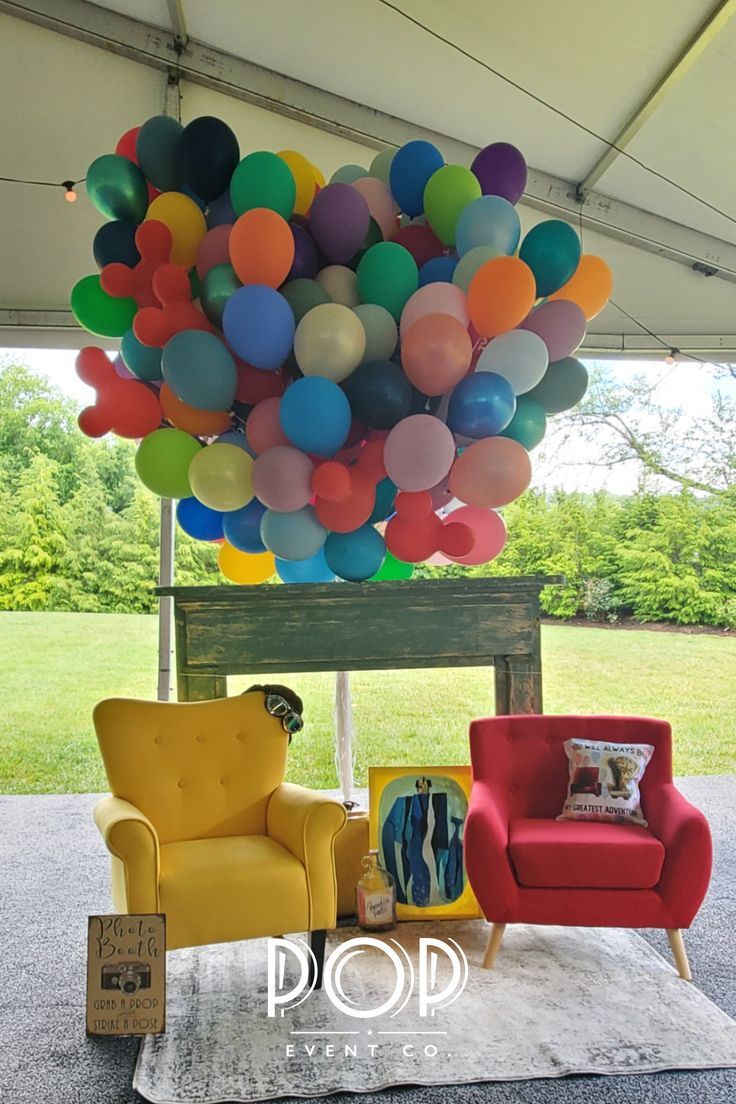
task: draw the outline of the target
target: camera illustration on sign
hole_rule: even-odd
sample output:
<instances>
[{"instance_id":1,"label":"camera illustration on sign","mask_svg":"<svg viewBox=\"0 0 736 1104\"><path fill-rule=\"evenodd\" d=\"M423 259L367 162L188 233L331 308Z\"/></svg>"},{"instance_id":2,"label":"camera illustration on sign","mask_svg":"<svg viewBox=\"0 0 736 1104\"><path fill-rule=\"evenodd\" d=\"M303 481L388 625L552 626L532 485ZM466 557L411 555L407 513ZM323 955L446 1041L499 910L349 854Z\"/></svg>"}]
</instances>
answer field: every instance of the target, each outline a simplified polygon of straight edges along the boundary
<instances>
[{"instance_id":1,"label":"camera illustration on sign","mask_svg":"<svg viewBox=\"0 0 736 1104\"><path fill-rule=\"evenodd\" d=\"M469 766L454 767L401 767L371 768L369 772L370 842L379 852L381 864L395 881L398 919L464 918L479 916L477 903L467 880L464 862L464 831L471 781Z\"/></svg>"}]
</instances>

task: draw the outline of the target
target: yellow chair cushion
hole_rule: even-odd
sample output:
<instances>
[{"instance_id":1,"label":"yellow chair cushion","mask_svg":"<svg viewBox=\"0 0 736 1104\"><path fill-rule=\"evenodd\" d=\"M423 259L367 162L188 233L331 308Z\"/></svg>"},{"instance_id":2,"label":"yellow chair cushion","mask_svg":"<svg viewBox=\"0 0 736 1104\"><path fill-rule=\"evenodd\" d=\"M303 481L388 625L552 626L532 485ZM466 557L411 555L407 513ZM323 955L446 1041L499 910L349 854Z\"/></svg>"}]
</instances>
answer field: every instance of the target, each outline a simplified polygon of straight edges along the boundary
<instances>
[{"instance_id":1,"label":"yellow chair cushion","mask_svg":"<svg viewBox=\"0 0 736 1104\"><path fill-rule=\"evenodd\" d=\"M304 866L280 844L265 836L254 835L195 840L161 845L160 910L167 915L167 949L242 939L246 932L250 938L289 932L305 931L309 925L309 899Z\"/></svg>"}]
</instances>

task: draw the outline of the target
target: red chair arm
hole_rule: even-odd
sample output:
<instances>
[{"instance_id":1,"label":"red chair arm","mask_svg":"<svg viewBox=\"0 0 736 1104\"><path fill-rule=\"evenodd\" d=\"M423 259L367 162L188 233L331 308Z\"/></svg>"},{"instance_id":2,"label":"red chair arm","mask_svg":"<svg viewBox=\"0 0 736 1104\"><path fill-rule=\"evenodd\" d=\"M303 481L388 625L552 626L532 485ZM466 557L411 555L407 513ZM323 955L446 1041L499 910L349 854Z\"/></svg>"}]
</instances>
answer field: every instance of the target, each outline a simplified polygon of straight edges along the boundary
<instances>
[{"instance_id":1,"label":"red chair arm","mask_svg":"<svg viewBox=\"0 0 736 1104\"><path fill-rule=\"evenodd\" d=\"M688 927L698 910L707 892L712 870L712 843L710 829L705 816L684 797L672 783L658 785L647 790L644 811L651 831L665 846L665 860L657 889L673 918L672 927Z\"/></svg>"},{"instance_id":2,"label":"red chair arm","mask_svg":"<svg viewBox=\"0 0 736 1104\"><path fill-rule=\"evenodd\" d=\"M486 918L494 922L500 923L512 918L518 899L518 885L508 855L508 819L497 803L496 796L488 786L476 781L472 787L465 832L465 849L466 869L470 883Z\"/></svg>"}]
</instances>

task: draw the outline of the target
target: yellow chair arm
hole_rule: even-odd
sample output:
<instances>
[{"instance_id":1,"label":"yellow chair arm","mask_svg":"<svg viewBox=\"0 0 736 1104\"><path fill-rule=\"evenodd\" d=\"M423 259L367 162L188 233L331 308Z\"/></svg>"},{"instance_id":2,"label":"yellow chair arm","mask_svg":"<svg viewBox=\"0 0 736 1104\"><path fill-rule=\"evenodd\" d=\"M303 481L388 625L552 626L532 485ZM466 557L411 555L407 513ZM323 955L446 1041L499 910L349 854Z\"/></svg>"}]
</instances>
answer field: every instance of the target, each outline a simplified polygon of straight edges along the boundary
<instances>
[{"instance_id":1,"label":"yellow chair arm","mask_svg":"<svg viewBox=\"0 0 736 1104\"><path fill-rule=\"evenodd\" d=\"M158 886L160 871L160 851L157 833L151 821L133 805L120 798L109 796L99 801L94 809L94 820L111 855L123 864L125 875L125 911L136 913L159 912Z\"/></svg>"},{"instance_id":2,"label":"yellow chair arm","mask_svg":"<svg viewBox=\"0 0 736 1104\"><path fill-rule=\"evenodd\" d=\"M336 922L337 896L334 856L334 840L346 823L347 815L342 805L316 792L293 784L283 783L272 793L267 810L267 831L269 836L284 847L305 866L310 904L310 930L333 928Z\"/></svg>"}]
</instances>

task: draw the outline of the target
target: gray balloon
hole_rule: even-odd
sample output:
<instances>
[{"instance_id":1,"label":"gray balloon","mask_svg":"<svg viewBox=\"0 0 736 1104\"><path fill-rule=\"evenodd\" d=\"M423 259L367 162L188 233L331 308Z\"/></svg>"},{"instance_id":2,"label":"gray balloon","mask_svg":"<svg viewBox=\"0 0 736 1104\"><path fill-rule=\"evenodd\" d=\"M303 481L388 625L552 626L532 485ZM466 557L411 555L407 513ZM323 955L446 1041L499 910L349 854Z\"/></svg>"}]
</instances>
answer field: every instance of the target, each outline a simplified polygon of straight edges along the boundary
<instances>
[{"instance_id":1,"label":"gray balloon","mask_svg":"<svg viewBox=\"0 0 736 1104\"><path fill-rule=\"evenodd\" d=\"M556 414L570 409L579 403L585 394L588 386L588 373L585 367L577 358L569 357L550 363L541 382L524 396L539 403L547 414Z\"/></svg>"}]
</instances>

